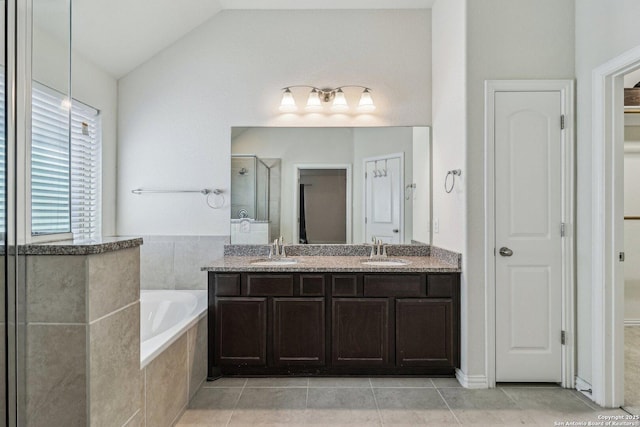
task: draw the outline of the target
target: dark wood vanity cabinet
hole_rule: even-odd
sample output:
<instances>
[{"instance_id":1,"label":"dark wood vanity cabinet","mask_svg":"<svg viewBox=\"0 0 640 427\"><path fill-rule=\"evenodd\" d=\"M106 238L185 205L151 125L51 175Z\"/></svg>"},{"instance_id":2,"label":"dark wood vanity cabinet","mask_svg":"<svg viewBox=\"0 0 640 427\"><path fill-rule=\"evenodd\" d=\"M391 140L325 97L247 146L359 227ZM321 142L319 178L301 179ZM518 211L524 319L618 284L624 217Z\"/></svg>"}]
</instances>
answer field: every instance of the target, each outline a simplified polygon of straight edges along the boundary
<instances>
[{"instance_id":1,"label":"dark wood vanity cabinet","mask_svg":"<svg viewBox=\"0 0 640 427\"><path fill-rule=\"evenodd\" d=\"M459 365L459 273L453 273L285 273L221 273L209 272L209 378L223 375L275 375L279 374L334 375L434 374L451 375Z\"/></svg>"},{"instance_id":2,"label":"dark wood vanity cabinet","mask_svg":"<svg viewBox=\"0 0 640 427\"><path fill-rule=\"evenodd\" d=\"M332 365L337 366L388 366L390 362L389 351L389 300L385 298L332 298Z\"/></svg>"},{"instance_id":3,"label":"dark wood vanity cabinet","mask_svg":"<svg viewBox=\"0 0 640 427\"><path fill-rule=\"evenodd\" d=\"M273 366L323 366L325 362L325 298L273 298L272 302L273 358Z\"/></svg>"}]
</instances>

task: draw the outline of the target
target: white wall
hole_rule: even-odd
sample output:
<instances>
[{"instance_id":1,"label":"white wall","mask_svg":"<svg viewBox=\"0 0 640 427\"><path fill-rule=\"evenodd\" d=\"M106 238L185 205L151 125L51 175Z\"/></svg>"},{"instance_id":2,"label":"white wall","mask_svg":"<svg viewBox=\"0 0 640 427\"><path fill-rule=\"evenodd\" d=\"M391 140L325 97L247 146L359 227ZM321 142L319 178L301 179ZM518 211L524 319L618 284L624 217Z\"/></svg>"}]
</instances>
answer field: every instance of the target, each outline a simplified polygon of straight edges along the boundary
<instances>
[{"instance_id":1,"label":"white wall","mask_svg":"<svg viewBox=\"0 0 640 427\"><path fill-rule=\"evenodd\" d=\"M72 97L99 110L102 118L102 167L103 171L102 182L102 234L106 236L116 234L116 218L115 214L116 196L116 133L117 111L117 81L107 73L78 54L74 52L72 58ZM35 59L33 65L33 78L41 83L53 88L64 90L68 87L68 77L67 69L68 51L63 48L62 44L48 34L34 28L34 47L38 47L34 53Z\"/></svg>"},{"instance_id":2,"label":"white wall","mask_svg":"<svg viewBox=\"0 0 640 427\"><path fill-rule=\"evenodd\" d=\"M633 0L578 0L575 5L575 35L576 39L575 72L577 79L577 244L578 340L578 376L591 383L591 311L592 307L591 294L592 290L591 273L592 256L591 251L591 202L591 182L592 160L591 155L592 73L594 69L633 47L640 45L640 27L636 18L640 15L640 2Z\"/></svg>"},{"instance_id":3,"label":"white wall","mask_svg":"<svg viewBox=\"0 0 640 427\"><path fill-rule=\"evenodd\" d=\"M433 235L434 245L463 252L462 297L462 340L461 369L464 374L478 379L486 375L485 351L486 333L485 329L484 234L484 82L491 79L572 79L574 71L574 9L572 0L524 0L515 2L508 0L470 0L462 1L438 0L433 10L434 46L433 51L434 75L433 176L433 218L439 220L441 230ZM456 180L456 188L452 194L446 194L443 188L446 170L462 168L462 179Z\"/></svg>"},{"instance_id":4,"label":"white wall","mask_svg":"<svg viewBox=\"0 0 640 427\"><path fill-rule=\"evenodd\" d=\"M229 207L219 210L209 209L200 195L135 196L130 191L134 188L192 188L217 187L229 191L230 126L332 126L429 125L431 121L431 35L430 10L337 11L224 11L151 59L119 81L118 176L118 230L119 234L229 235ZM278 109L282 87L295 84L330 86L344 84L360 84L372 87L377 109L374 115L355 115L279 114ZM351 98L359 96L357 91L346 95Z\"/></svg>"}]
</instances>

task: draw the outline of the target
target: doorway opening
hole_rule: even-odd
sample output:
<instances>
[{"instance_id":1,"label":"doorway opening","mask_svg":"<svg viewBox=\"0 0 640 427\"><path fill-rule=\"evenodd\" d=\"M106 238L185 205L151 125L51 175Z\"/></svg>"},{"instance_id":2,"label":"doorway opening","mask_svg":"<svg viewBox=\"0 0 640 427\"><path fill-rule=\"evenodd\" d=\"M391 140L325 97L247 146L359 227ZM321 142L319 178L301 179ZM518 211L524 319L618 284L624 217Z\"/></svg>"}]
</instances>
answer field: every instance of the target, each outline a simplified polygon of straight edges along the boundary
<instances>
[{"instance_id":1,"label":"doorway opening","mask_svg":"<svg viewBox=\"0 0 640 427\"><path fill-rule=\"evenodd\" d=\"M295 214L294 241L299 244L346 244L351 242L351 165L327 165L299 165L295 166L297 184L295 188L294 204Z\"/></svg>"},{"instance_id":2,"label":"doorway opening","mask_svg":"<svg viewBox=\"0 0 640 427\"><path fill-rule=\"evenodd\" d=\"M624 103L624 76L640 69L640 45L613 59L594 70L593 77L592 157L593 161L592 180L592 275L592 340L591 344L592 360L592 399L598 404L605 407L617 407L625 405L625 370L624 366L625 328L625 222L625 201L624 174L625 170Z\"/></svg>"},{"instance_id":3,"label":"doorway opening","mask_svg":"<svg viewBox=\"0 0 640 427\"><path fill-rule=\"evenodd\" d=\"M624 409L635 415L640 415L640 69L624 75L624 177L623 181L624 191L624 245L625 261L623 265L624 273Z\"/></svg>"}]
</instances>

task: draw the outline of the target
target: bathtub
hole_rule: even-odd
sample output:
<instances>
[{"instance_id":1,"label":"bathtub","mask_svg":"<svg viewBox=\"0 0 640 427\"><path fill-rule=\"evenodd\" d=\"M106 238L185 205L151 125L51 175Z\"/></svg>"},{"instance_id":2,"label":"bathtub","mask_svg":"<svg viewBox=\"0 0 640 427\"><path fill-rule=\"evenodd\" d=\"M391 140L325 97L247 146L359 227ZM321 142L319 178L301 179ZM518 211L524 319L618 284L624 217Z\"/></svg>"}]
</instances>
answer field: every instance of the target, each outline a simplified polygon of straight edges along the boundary
<instances>
[{"instance_id":1,"label":"bathtub","mask_svg":"<svg viewBox=\"0 0 640 427\"><path fill-rule=\"evenodd\" d=\"M140 348L141 368L143 368L167 348L189 329L207 314L207 290L141 290L140 294L141 342Z\"/></svg>"}]
</instances>

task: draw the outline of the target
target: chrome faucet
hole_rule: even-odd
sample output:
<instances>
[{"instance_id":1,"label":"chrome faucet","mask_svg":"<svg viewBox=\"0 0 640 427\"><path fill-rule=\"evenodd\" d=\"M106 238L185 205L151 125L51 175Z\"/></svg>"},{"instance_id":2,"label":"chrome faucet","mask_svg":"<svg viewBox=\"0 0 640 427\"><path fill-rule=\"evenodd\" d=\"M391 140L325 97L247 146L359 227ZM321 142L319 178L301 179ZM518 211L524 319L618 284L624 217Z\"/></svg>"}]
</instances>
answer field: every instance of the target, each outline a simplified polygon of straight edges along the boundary
<instances>
[{"instance_id":1,"label":"chrome faucet","mask_svg":"<svg viewBox=\"0 0 640 427\"><path fill-rule=\"evenodd\" d=\"M372 238L372 243L373 243L370 255L370 258L384 257L386 258L387 257L386 246L383 244L382 240L378 239L374 236Z\"/></svg>"},{"instance_id":2,"label":"chrome faucet","mask_svg":"<svg viewBox=\"0 0 640 427\"><path fill-rule=\"evenodd\" d=\"M285 258L286 256L284 241L282 236L278 237L280 238L275 239L272 245L270 246L269 259L274 258Z\"/></svg>"}]
</instances>

